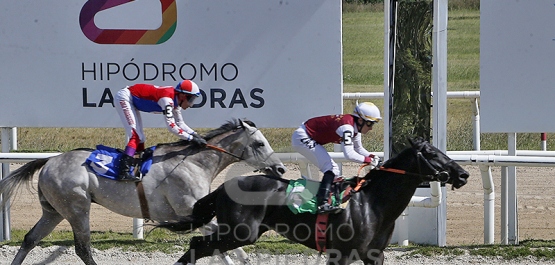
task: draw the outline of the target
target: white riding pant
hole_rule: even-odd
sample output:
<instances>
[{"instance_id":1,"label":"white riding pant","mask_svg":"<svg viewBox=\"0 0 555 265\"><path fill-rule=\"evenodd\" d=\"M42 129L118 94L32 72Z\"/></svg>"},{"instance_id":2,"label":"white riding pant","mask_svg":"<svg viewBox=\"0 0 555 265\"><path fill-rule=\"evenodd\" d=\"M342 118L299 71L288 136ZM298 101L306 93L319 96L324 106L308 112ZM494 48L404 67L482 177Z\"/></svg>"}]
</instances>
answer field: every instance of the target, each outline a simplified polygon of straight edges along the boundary
<instances>
[{"instance_id":1,"label":"white riding pant","mask_svg":"<svg viewBox=\"0 0 555 265\"><path fill-rule=\"evenodd\" d=\"M145 135L143 131L143 125L141 116L139 111L133 106L132 101L132 97L129 89L125 88L118 91L115 98L116 102L115 106L125 129L127 141L132 137L133 129L135 130L139 137L141 143L144 143L146 139Z\"/></svg>"},{"instance_id":2,"label":"white riding pant","mask_svg":"<svg viewBox=\"0 0 555 265\"><path fill-rule=\"evenodd\" d=\"M329 154L326 149L311 138L307 133L304 124L297 129L293 132L291 140L293 149L305 157L313 164L317 166L322 173L324 173L331 170L336 176L340 176L340 171L338 166L331 158Z\"/></svg>"}]
</instances>

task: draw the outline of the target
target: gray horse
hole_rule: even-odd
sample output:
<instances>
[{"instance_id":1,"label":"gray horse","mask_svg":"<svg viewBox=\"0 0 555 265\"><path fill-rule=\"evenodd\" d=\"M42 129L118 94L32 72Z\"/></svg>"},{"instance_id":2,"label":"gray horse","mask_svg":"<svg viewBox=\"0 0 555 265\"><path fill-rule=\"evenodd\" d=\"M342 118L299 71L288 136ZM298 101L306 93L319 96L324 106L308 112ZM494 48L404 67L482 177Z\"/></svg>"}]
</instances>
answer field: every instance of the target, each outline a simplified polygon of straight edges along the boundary
<instances>
[{"instance_id":1,"label":"gray horse","mask_svg":"<svg viewBox=\"0 0 555 265\"><path fill-rule=\"evenodd\" d=\"M285 174L285 168L261 132L250 121L233 120L208 133L205 137L209 145L215 147L200 149L185 142L158 145L153 154L152 169L142 178L145 200L139 200L137 184L132 182L119 182L95 175L84 163L93 150L76 149L51 158L34 160L22 166L0 181L0 192L3 196L3 204L7 201L21 184L31 181L35 172L42 168L38 180L38 194L42 209L42 217L27 234L12 264L21 264L28 253L65 218L70 224L74 234L75 251L85 264L90 265L96 264L91 253L89 216L91 203L97 203L116 213L129 217L144 218L144 209L145 201L148 205L148 218L157 221L177 221L191 213L195 202L209 193L211 183L216 176L229 165L242 160L254 167L276 176Z\"/></svg>"}]
</instances>

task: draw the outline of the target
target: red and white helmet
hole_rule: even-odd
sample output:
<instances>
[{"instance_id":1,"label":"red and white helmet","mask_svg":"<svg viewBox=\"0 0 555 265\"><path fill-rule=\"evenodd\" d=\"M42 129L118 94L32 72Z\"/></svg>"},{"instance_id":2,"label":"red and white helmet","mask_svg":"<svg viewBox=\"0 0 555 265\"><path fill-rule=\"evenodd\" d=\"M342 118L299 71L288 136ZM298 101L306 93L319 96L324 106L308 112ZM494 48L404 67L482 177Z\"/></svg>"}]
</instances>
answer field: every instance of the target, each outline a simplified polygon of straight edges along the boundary
<instances>
[{"instance_id":1,"label":"red and white helmet","mask_svg":"<svg viewBox=\"0 0 555 265\"><path fill-rule=\"evenodd\" d=\"M184 80L182 81L176 85L175 90L176 92L188 94L198 97L201 95L200 92L198 85L194 82L190 80Z\"/></svg>"},{"instance_id":2,"label":"red and white helmet","mask_svg":"<svg viewBox=\"0 0 555 265\"><path fill-rule=\"evenodd\" d=\"M355 107L352 115L360 118L364 120L364 121L368 121L376 123L380 121L382 118L380 114L380 112L377 106L376 106L372 103L368 102L364 102L359 104Z\"/></svg>"}]
</instances>

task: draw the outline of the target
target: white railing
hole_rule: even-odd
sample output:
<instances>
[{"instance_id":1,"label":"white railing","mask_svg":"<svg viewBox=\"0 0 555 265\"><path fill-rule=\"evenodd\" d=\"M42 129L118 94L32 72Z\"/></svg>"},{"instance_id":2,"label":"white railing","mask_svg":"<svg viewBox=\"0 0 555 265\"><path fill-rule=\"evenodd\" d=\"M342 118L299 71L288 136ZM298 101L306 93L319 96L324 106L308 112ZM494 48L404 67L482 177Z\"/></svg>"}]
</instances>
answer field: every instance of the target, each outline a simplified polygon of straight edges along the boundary
<instances>
[{"instance_id":1,"label":"white railing","mask_svg":"<svg viewBox=\"0 0 555 265\"><path fill-rule=\"evenodd\" d=\"M473 111L473 150L480 150L480 120L478 99L480 98L480 91L447 91L447 98L452 99L470 99L472 103ZM384 92L356 92L354 93L343 93L343 100L364 99L384 99Z\"/></svg>"},{"instance_id":2,"label":"white railing","mask_svg":"<svg viewBox=\"0 0 555 265\"><path fill-rule=\"evenodd\" d=\"M2 143L11 143L8 145L3 145L0 155L0 163L24 163L36 159L57 155L60 153L9 153L10 149L14 150L17 149L17 134L15 129L7 128L2 128ZM447 98L467 98L474 99L475 104L474 133L475 136L473 140L475 146L475 150L479 150L479 117L477 105L477 98L479 98L479 91L456 91L447 93ZM436 207L441 202L437 199L442 197L438 183L433 183L430 197L422 197L414 196L409 205L415 207ZM0 241L10 238L9 209L6 207L0 211L0 227L4 228L0 230ZM381 99L385 96L383 92L378 92L374 93L343 93L343 99ZM283 161L300 162L301 167L307 167L308 163L305 158L298 154L285 153L280 155ZM133 221L134 230L134 238L143 238L142 231L139 227L141 224L141 220L135 218ZM331 153L333 159L343 163L345 160L342 153ZM5 175L9 174L9 164L2 166L2 171L0 175L0 179ZM383 157L383 152L376 155ZM408 242L408 238L404 240Z\"/></svg>"},{"instance_id":3,"label":"white railing","mask_svg":"<svg viewBox=\"0 0 555 265\"><path fill-rule=\"evenodd\" d=\"M507 167L512 166L541 167L551 167L555 166L555 151L535 151L517 150L515 156L510 156L508 150L496 150L480 151L480 141L479 116L478 105L479 91L462 91L460 92L447 92L447 98L466 98L473 99L474 107L474 147L475 151L448 151L447 154L455 161L462 165L478 165L481 171L484 193L484 244L494 244L494 187L490 167L495 166ZM0 156L0 163L24 163L35 159L44 158L61 154L59 153L8 153L3 144ZM436 207L439 203L438 198L441 198L441 189L431 188L430 197L422 197L414 196L409 205L417 207ZM281 153L277 154L284 163L297 163L304 167L308 166L308 161L301 155L297 153ZM343 99L383 99L384 93L343 93ZM9 213L4 214L4 234L0 233L0 241L7 237L9 240L9 223L5 220L9 220ZM330 152L330 156L338 163L346 162L342 152ZM502 211L501 222L506 224L506 220L508 219L506 211ZM502 200L507 201L509 196L515 196L515 194L508 194L501 192ZM502 242L507 242L506 233L502 229ZM402 234L399 238L399 242L408 242L404 237ZM4 139L6 131L2 131L2 143L5 143ZM6 175L10 172L3 167L2 173ZM377 152L376 155L383 157L383 152ZM15 140L15 134L10 137ZM502 191L507 190L502 187ZM136 235L140 237L143 235Z\"/></svg>"},{"instance_id":4,"label":"white railing","mask_svg":"<svg viewBox=\"0 0 555 265\"><path fill-rule=\"evenodd\" d=\"M494 185L490 167L495 166L547 167L555 167L555 151L533 151L519 150L516 156L508 156L506 150L490 150L488 151L448 151L447 155L461 165L476 165L480 167L484 192L484 244L494 244L494 222L495 218L494 209ZM23 163L31 161L35 159L51 157L61 153L0 153L0 163ZM285 163L307 163L307 159L297 153L277 153L278 157ZM348 161L341 152L330 152L330 156L338 163L346 162ZM417 202L427 198L415 196L411 201L411 205L418 206ZM439 194L434 194L426 199L433 200L435 196L441 198L441 189ZM512 195L501 192L501 196L504 200ZM502 212L501 220L506 220L507 216ZM376 155L383 157L383 152L377 152ZM437 193L437 190L432 190L431 193Z\"/></svg>"}]
</instances>

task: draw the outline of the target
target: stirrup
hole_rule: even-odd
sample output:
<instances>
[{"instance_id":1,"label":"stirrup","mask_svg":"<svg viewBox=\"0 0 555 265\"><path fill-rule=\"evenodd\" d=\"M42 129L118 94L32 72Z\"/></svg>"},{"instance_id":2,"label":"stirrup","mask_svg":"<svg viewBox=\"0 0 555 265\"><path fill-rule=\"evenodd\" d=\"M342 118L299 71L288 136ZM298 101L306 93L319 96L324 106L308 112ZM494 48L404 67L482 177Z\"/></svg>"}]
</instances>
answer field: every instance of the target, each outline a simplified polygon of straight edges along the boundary
<instances>
[{"instance_id":1,"label":"stirrup","mask_svg":"<svg viewBox=\"0 0 555 265\"><path fill-rule=\"evenodd\" d=\"M121 175L120 176L119 181L133 181L137 182L141 181L141 178L137 176L132 175L128 173L127 174Z\"/></svg>"},{"instance_id":2,"label":"stirrup","mask_svg":"<svg viewBox=\"0 0 555 265\"><path fill-rule=\"evenodd\" d=\"M325 203L325 204L318 206L317 213L321 214L324 213L339 213L343 210L341 207L333 206L328 203Z\"/></svg>"}]
</instances>

